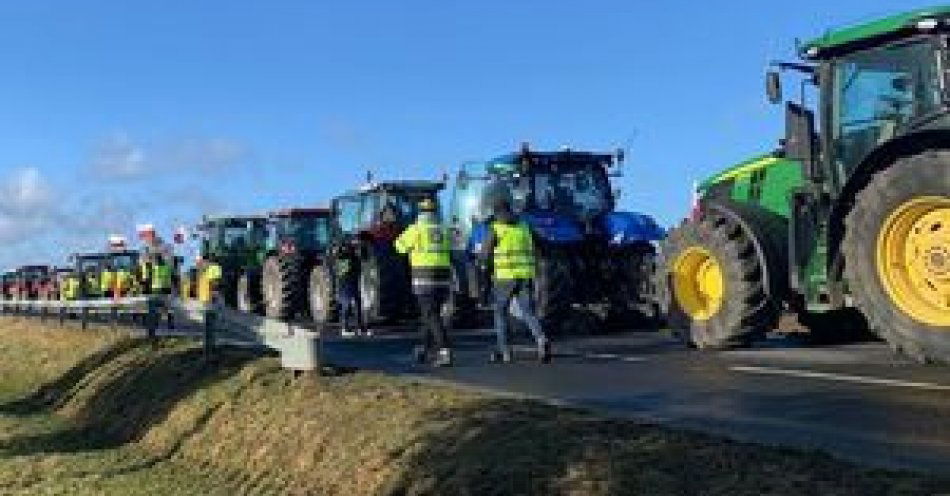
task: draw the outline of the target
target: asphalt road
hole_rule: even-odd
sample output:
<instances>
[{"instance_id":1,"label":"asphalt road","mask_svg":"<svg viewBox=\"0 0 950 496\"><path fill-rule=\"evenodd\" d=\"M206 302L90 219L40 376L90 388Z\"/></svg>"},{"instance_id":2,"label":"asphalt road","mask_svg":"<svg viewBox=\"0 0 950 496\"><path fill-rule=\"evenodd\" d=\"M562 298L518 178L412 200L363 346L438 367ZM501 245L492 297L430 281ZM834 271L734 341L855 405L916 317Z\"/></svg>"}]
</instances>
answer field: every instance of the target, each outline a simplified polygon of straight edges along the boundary
<instances>
[{"instance_id":1,"label":"asphalt road","mask_svg":"<svg viewBox=\"0 0 950 496\"><path fill-rule=\"evenodd\" d=\"M563 339L555 344L555 360L549 365L538 364L527 346L520 350L516 363L505 365L487 363L493 337L486 330L455 334L456 367L435 370L413 364L408 354L414 341L412 333L395 329L379 332L372 338L343 339L328 335L324 347L326 360L336 365L353 366L444 381L488 391L533 398L557 404L591 408L607 414L657 422L753 442L817 449L848 459L875 466L916 469L950 474L950 367L922 366L897 357L882 343L870 342L828 346L804 346L778 336L749 350L706 352L689 350L660 333L630 332L600 337Z\"/></svg>"}]
</instances>

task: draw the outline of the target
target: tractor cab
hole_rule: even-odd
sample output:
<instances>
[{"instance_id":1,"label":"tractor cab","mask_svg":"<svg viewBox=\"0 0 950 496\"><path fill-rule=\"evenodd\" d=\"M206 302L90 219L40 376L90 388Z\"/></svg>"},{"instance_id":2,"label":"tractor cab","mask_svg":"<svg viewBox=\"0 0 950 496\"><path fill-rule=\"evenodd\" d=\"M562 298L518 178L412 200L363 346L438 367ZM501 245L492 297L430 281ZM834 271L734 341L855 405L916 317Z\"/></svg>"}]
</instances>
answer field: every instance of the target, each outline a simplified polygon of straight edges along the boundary
<instances>
[{"instance_id":1,"label":"tractor cab","mask_svg":"<svg viewBox=\"0 0 950 496\"><path fill-rule=\"evenodd\" d=\"M51 267L46 265L29 265L20 267L16 272L14 279L14 293L18 298L23 300L32 299L39 299L49 281L50 281Z\"/></svg>"},{"instance_id":2,"label":"tractor cab","mask_svg":"<svg viewBox=\"0 0 950 496\"><path fill-rule=\"evenodd\" d=\"M205 217L196 229L200 238L200 252L203 258L216 261L221 264L236 262L242 263L249 258L255 258L263 245L266 237L266 217L257 215L247 215L249 216Z\"/></svg>"},{"instance_id":3,"label":"tractor cab","mask_svg":"<svg viewBox=\"0 0 950 496\"><path fill-rule=\"evenodd\" d=\"M101 280L103 272L108 269L111 253L107 252L92 252L88 253L78 253L71 256L71 258L75 272L79 278L79 289L78 293L80 298L91 298L98 297L103 295L102 290Z\"/></svg>"},{"instance_id":4,"label":"tractor cab","mask_svg":"<svg viewBox=\"0 0 950 496\"><path fill-rule=\"evenodd\" d=\"M777 70L768 72L766 85L769 100L775 104L783 102L781 71L794 71L803 75L800 101L787 103L786 132L783 148L786 157L803 162L805 176L822 185L824 190L837 197L848 187L851 176L865 173L866 162L877 160L878 153L899 153L888 148L893 147L913 146L917 138L934 140L925 136L928 132L946 129L950 124L947 120L944 66L948 58L947 37L950 32L950 6L912 11L869 23L829 32L799 47L800 62L776 63ZM814 88L818 96L816 109L809 108L805 101L808 87Z\"/></svg>"},{"instance_id":5,"label":"tractor cab","mask_svg":"<svg viewBox=\"0 0 950 496\"><path fill-rule=\"evenodd\" d=\"M356 191L352 191L334 199L332 205L336 232L345 235L358 235L385 242L393 241L403 229L414 221L418 213L418 205L424 198L436 199L439 193L445 186L444 182L428 181L389 181L387 182L370 182Z\"/></svg>"},{"instance_id":6,"label":"tractor cab","mask_svg":"<svg viewBox=\"0 0 950 496\"><path fill-rule=\"evenodd\" d=\"M524 147L520 152L501 156L484 163L466 164L459 171L453 196L451 222L457 233L456 242L463 242L469 239L474 227L487 220L491 214L491 202L502 197L509 201L515 214L524 217L544 238L554 241L578 241L583 237L585 228L589 229L613 211L616 202L609 178L613 174L619 175L619 166L623 159L623 153L618 151L617 155L566 150L551 152L538 152Z\"/></svg>"},{"instance_id":7,"label":"tractor cab","mask_svg":"<svg viewBox=\"0 0 950 496\"><path fill-rule=\"evenodd\" d=\"M12 293L12 288L15 276L15 272L10 271L0 274L0 299L4 300L8 300L13 298Z\"/></svg>"},{"instance_id":8,"label":"tractor cab","mask_svg":"<svg viewBox=\"0 0 950 496\"><path fill-rule=\"evenodd\" d=\"M291 208L271 212L268 216L266 243L268 251L279 252L284 254L303 253L316 254L323 253L329 245L331 222L331 211L326 208Z\"/></svg>"}]
</instances>

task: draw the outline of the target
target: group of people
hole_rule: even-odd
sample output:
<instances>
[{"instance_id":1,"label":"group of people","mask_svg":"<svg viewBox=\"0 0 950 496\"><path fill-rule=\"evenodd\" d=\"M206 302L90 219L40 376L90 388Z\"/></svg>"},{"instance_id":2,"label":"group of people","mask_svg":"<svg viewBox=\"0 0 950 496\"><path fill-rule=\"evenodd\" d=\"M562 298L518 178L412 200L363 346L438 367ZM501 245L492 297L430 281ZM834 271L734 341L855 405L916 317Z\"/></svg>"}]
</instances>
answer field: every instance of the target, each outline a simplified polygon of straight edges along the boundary
<instances>
[{"instance_id":1,"label":"group of people","mask_svg":"<svg viewBox=\"0 0 950 496\"><path fill-rule=\"evenodd\" d=\"M490 357L493 362L507 363L512 361L512 349L509 343L509 311L526 325L535 339L539 361L547 363L551 357L550 343L534 311L532 290L536 267L532 235L528 225L515 217L509 199L498 199L493 206L493 218L488 238L481 248L481 256L491 260L494 295L494 324L497 337L497 348ZM430 363L437 367L451 366L453 362L452 348L441 314L441 309L450 295L451 287L451 238L449 232L439 219L437 205L433 199L425 199L420 203L418 218L402 232L395 241L395 251L409 257L412 289L420 310L420 343L413 349L413 358L420 363ZM368 333L361 312L359 297L359 256L353 243L344 243L336 248L338 295L341 304L343 335L347 337ZM356 330L351 325L353 316L356 321Z\"/></svg>"}]
</instances>

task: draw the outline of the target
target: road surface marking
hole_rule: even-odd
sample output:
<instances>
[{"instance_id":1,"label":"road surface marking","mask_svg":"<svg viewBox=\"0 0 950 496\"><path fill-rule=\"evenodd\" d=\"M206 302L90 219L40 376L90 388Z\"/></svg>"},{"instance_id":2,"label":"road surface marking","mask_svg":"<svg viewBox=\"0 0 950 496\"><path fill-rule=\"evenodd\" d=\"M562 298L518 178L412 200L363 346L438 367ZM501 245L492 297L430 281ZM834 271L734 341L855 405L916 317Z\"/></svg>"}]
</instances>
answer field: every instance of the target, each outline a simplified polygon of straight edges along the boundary
<instances>
[{"instance_id":1,"label":"road surface marking","mask_svg":"<svg viewBox=\"0 0 950 496\"><path fill-rule=\"evenodd\" d=\"M945 385L923 382L916 382L893 379L864 376L851 375L800 370L753 366L732 366L729 370L748 373L766 375L778 375L829 380L842 382L912 388L939 391L950 391L950 385Z\"/></svg>"},{"instance_id":2,"label":"road surface marking","mask_svg":"<svg viewBox=\"0 0 950 496\"><path fill-rule=\"evenodd\" d=\"M617 360L628 362L642 362L647 360L643 357L629 356L624 356L616 354L603 353L599 354L595 353L596 354L583 354L582 357L589 359Z\"/></svg>"}]
</instances>

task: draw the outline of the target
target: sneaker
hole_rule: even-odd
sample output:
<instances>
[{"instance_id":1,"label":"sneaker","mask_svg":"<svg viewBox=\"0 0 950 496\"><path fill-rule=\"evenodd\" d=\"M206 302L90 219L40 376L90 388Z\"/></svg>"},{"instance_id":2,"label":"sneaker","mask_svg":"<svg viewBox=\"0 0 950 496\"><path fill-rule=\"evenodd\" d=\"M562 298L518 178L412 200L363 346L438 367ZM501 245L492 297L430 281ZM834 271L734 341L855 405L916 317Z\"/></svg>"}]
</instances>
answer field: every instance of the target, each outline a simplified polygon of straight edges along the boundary
<instances>
[{"instance_id":1,"label":"sneaker","mask_svg":"<svg viewBox=\"0 0 950 496\"><path fill-rule=\"evenodd\" d=\"M495 350L490 356L490 362L495 363L511 363L512 359L511 350L499 351Z\"/></svg>"},{"instance_id":2,"label":"sneaker","mask_svg":"<svg viewBox=\"0 0 950 496\"><path fill-rule=\"evenodd\" d=\"M538 358L539 362L544 363L550 363L551 359L551 348L549 340L543 340L538 343Z\"/></svg>"},{"instance_id":3,"label":"sneaker","mask_svg":"<svg viewBox=\"0 0 950 496\"><path fill-rule=\"evenodd\" d=\"M426 363L428 354L426 348L423 346L419 345L414 347L413 352L413 358L416 363L420 365Z\"/></svg>"},{"instance_id":4,"label":"sneaker","mask_svg":"<svg viewBox=\"0 0 950 496\"><path fill-rule=\"evenodd\" d=\"M452 365L452 353L450 349L446 348L440 349L436 358L433 364L436 367L448 367Z\"/></svg>"},{"instance_id":5,"label":"sneaker","mask_svg":"<svg viewBox=\"0 0 950 496\"><path fill-rule=\"evenodd\" d=\"M349 329L345 329L341 330L341 337L346 338L352 338L356 336L355 332Z\"/></svg>"}]
</instances>

